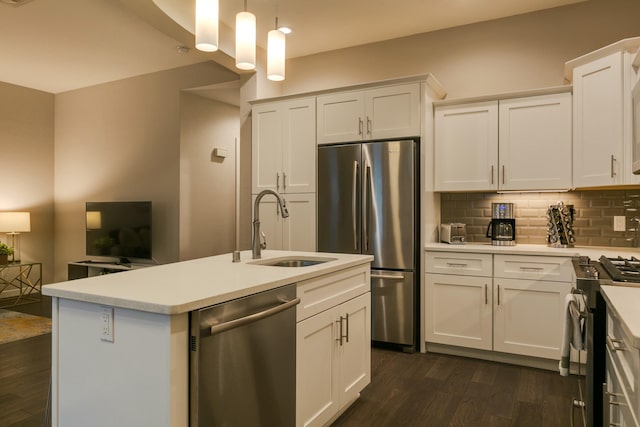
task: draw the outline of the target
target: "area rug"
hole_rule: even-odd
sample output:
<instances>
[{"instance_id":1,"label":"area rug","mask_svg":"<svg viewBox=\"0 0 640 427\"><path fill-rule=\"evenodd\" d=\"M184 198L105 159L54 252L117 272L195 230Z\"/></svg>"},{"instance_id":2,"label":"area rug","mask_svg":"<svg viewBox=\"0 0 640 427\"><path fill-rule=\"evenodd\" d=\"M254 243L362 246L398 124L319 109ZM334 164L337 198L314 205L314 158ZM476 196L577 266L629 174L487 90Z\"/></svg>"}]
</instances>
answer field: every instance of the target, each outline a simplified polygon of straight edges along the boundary
<instances>
[{"instance_id":1,"label":"area rug","mask_svg":"<svg viewBox=\"0 0 640 427\"><path fill-rule=\"evenodd\" d=\"M51 332L51 319L13 311L0 309L0 344L6 343L44 334Z\"/></svg>"}]
</instances>

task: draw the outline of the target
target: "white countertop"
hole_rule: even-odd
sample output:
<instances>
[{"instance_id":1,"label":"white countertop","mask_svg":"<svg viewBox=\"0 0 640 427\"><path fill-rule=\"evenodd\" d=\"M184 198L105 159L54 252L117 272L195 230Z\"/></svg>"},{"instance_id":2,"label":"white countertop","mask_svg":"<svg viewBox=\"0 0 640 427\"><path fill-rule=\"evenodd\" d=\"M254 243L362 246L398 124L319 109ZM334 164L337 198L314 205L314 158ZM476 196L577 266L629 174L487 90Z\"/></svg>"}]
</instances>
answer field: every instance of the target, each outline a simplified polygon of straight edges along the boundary
<instances>
[{"instance_id":1,"label":"white countertop","mask_svg":"<svg viewBox=\"0 0 640 427\"><path fill-rule=\"evenodd\" d=\"M593 259L598 259L601 255L614 256L632 256L640 257L640 248L605 247L589 246L578 246L571 248L556 248L545 245L529 244L517 244L513 246L495 246L488 243L449 244L445 243L429 243L425 244L425 251L469 252L480 253L523 255L532 255L555 256L569 257L576 256L588 256Z\"/></svg>"},{"instance_id":2,"label":"white countertop","mask_svg":"<svg viewBox=\"0 0 640 427\"><path fill-rule=\"evenodd\" d=\"M227 254L129 271L46 285L42 286L42 294L50 296L156 313L173 315L183 313L314 277L373 261L373 255L357 255L264 250L261 260L251 260L251 251L242 251L240 263L232 263L232 254ZM335 260L307 267L276 267L252 264L252 262L289 256L336 258Z\"/></svg>"},{"instance_id":3,"label":"white countertop","mask_svg":"<svg viewBox=\"0 0 640 427\"><path fill-rule=\"evenodd\" d=\"M640 288L636 287L614 286L601 286L600 288L604 298L607 303L607 309L615 311L615 316L621 321L622 327L633 340L632 345L636 348L640 348Z\"/></svg>"}]
</instances>

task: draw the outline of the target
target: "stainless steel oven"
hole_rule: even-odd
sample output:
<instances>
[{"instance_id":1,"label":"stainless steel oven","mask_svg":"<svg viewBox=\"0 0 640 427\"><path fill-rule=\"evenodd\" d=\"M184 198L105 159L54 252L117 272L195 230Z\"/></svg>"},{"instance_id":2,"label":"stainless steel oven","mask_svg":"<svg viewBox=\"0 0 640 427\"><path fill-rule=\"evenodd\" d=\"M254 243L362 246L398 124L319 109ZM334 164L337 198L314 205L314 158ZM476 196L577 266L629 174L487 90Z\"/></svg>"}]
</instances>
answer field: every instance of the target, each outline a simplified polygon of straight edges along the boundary
<instances>
[{"instance_id":1,"label":"stainless steel oven","mask_svg":"<svg viewBox=\"0 0 640 427\"><path fill-rule=\"evenodd\" d=\"M591 260L587 257L577 257L572 260L576 276L576 285L577 291L585 296L587 310L585 338L587 351L586 386L584 401L580 403L584 417L584 425L588 427L598 427L604 425L603 410L605 403L603 392L603 385L606 381L606 304L600 292L600 285L629 286L640 287L640 260L634 257L627 258L601 256L598 261Z\"/></svg>"}]
</instances>

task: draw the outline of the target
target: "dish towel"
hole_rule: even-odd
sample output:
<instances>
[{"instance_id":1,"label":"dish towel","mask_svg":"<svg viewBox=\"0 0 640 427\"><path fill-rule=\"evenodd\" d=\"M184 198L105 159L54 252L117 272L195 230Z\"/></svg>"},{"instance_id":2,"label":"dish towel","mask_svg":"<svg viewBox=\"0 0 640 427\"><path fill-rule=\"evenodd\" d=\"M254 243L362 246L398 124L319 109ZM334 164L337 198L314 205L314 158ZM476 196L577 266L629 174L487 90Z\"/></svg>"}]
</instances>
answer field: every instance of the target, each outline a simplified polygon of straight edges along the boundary
<instances>
[{"instance_id":1,"label":"dish towel","mask_svg":"<svg viewBox=\"0 0 640 427\"><path fill-rule=\"evenodd\" d=\"M577 350L584 350L584 328L585 324L584 319L580 315L585 309L583 300L581 303L582 298L577 298L577 295L569 293L565 298L565 320L563 330L563 338L561 348L561 358L559 364L559 371L561 376L568 376L570 363L570 348L573 347Z\"/></svg>"}]
</instances>

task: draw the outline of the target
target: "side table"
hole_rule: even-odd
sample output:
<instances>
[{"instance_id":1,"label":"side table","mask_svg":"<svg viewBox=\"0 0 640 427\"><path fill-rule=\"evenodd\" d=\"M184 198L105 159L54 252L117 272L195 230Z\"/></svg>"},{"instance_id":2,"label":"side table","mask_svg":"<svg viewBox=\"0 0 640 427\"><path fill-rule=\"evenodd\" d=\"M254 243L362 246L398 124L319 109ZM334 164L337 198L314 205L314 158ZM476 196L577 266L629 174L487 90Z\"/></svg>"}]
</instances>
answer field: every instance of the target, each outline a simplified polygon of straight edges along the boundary
<instances>
[{"instance_id":1,"label":"side table","mask_svg":"<svg viewBox=\"0 0 640 427\"><path fill-rule=\"evenodd\" d=\"M0 308L40 301L42 296L41 292L42 284L42 262L27 262L21 261L0 265Z\"/></svg>"}]
</instances>

